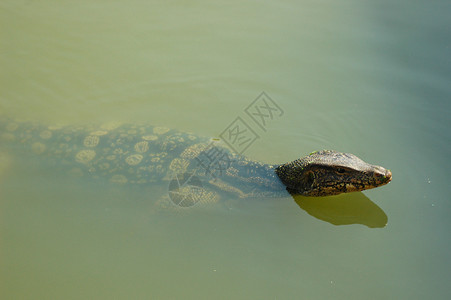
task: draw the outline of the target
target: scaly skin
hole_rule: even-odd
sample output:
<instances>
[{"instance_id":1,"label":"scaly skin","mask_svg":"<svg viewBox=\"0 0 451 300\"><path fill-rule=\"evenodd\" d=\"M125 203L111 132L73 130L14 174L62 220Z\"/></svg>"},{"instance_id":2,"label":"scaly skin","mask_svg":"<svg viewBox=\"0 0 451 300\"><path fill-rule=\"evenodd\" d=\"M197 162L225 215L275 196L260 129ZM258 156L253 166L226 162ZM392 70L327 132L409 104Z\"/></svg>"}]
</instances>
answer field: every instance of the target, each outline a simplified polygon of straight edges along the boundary
<instances>
[{"instance_id":1,"label":"scaly skin","mask_svg":"<svg viewBox=\"0 0 451 300\"><path fill-rule=\"evenodd\" d=\"M387 184L391 179L391 172L383 168L366 163L354 155L327 150L314 153L303 158L279 166L260 163L235 154L209 139L161 127L154 127L143 125L117 124L109 124L98 127L80 126L52 127L31 123L18 123L2 119L0 123L0 141L5 151L12 150L13 154L32 153L55 164L68 169L69 173L81 176L89 175L94 178L104 178L115 184L148 184L155 182L171 180L176 174L191 173L197 176L210 187L242 197L262 197L286 195L286 189L291 193L313 196L323 196L363 190ZM212 157L216 157L216 163L212 164Z\"/></svg>"},{"instance_id":2,"label":"scaly skin","mask_svg":"<svg viewBox=\"0 0 451 300\"><path fill-rule=\"evenodd\" d=\"M276 172L279 177L291 192L308 196L323 196L334 195L342 193L360 191L373 188L384 185L390 182L392 178L391 171L379 166L368 164L353 154L337 152L330 150L323 150L311 154L307 156L289 163L281 165L276 168Z\"/></svg>"}]
</instances>

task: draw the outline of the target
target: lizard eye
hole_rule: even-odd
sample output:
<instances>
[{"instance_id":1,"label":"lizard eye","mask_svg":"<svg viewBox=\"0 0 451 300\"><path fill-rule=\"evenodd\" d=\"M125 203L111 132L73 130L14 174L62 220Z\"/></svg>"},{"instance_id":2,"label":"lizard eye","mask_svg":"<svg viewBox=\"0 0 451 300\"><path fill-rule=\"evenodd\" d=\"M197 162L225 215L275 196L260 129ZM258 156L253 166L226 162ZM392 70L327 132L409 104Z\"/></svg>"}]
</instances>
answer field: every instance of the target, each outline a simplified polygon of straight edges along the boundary
<instances>
[{"instance_id":1,"label":"lizard eye","mask_svg":"<svg viewBox=\"0 0 451 300\"><path fill-rule=\"evenodd\" d=\"M313 184L314 180L314 176L315 177L313 172L309 172L308 175L308 182L310 185Z\"/></svg>"},{"instance_id":2,"label":"lizard eye","mask_svg":"<svg viewBox=\"0 0 451 300\"><path fill-rule=\"evenodd\" d=\"M337 168L336 171L336 172L340 174L344 174L345 173L345 169L341 168Z\"/></svg>"}]
</instances>

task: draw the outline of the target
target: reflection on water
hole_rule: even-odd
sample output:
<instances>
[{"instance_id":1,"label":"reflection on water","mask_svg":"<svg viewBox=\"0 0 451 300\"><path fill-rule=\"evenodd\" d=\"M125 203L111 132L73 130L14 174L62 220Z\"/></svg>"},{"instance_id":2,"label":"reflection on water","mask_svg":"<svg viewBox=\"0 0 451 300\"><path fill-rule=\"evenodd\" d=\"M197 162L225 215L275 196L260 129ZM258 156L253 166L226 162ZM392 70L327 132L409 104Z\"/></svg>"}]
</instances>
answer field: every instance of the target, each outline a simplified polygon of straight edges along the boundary
<instances>
[{"instance_id":1,"label":"reflection on water","mask_svg":"<svg viewBox=\"0 0 451 300\"><path fill-rule=\"evenodd\" d=\"M293 197L296 203L309 214L316 218L335 225L340 225L361 224L371 228L381 228L386 226L388 218L384 211L361 192L356 193L344 194L341 195L325 197L306 197L298 195L294 196Z\"/></svg>"}]
</instances>

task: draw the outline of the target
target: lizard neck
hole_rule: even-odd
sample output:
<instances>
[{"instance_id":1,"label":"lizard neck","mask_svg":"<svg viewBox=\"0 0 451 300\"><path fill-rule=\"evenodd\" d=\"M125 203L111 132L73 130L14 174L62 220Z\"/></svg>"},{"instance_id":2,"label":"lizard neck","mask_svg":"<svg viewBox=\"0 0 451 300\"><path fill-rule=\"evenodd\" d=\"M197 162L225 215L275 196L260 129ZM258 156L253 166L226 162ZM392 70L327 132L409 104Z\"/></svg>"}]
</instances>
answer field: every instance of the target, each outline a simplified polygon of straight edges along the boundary
<instances>
[{"instance_id":1,"label":"lizard neck","mask_svg":"<svg viewBox=\"0 0 451 300\"><path fill-rule=\"evenodd\" d=\"M249 160L246 158L240 158L242 159L235 160L225 172L223 179L226 183L241 190L246 197L282 197L287 195L286 188L275 172L275 166Z\"/></svg>"}]
</instances>

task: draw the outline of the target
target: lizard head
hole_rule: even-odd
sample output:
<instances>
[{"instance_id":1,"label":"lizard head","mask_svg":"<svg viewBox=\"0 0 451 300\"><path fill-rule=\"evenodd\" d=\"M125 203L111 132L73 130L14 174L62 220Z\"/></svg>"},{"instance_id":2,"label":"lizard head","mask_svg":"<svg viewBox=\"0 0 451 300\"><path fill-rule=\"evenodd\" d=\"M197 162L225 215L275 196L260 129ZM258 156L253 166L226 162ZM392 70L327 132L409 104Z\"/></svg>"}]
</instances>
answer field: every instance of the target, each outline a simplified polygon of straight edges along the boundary
<instances>
[{"instance_id":1,"label":"lizard head","mask_svg":"<svg viewBox=\"0 0 451 300\"><path fill-rule=\"evenodd\" d=\"M314 152L309 155L299 159L276 167L276 173L281 180L290 192L307 196L326 196L349 192L361 191L381 186L390 182L392 178L391 171L379 166L373 165L365 162L353 154L338 152L330 150L325 150Z\"/></svg>"}]
</instances>

